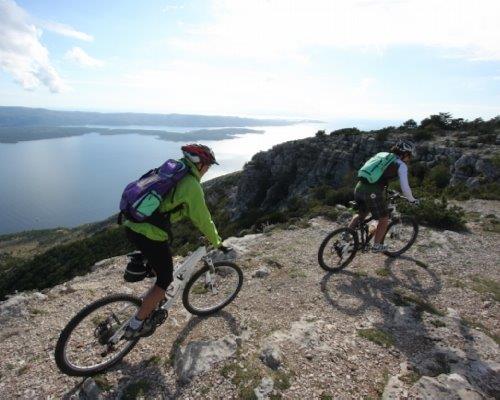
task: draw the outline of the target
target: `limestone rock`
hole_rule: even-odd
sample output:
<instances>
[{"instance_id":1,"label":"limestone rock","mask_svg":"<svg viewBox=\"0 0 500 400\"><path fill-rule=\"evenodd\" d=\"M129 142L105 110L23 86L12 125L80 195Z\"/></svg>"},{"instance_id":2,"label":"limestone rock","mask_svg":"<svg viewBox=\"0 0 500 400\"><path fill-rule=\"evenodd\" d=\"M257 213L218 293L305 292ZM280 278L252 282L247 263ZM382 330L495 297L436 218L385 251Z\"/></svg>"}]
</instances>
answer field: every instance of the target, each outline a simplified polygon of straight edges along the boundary
<instances>
[{"instance_id":1,"label":"limestone rock","mask_svg":"<svg viewBox=\"0 0 500 400\"><path fill-rule=\"evenodd\" d=\"M280 349L276 346L272 344L268 344L261 350L260 358L264 364L270 368L275 370L279 368L282 363L282 355Z\"/></svg>"},{"instance_id":2,"label":"limestone rock","mask_svg":"<svg viewBox=\"0 0 500 400\"><path fill-rule=\"evenodd\" d=\"M391 376L389 379L387 384L384 390L382 395L381 400L398 400L405 397L406 391L404 383L396 376Z\"/></svg>"},{"instance_id":3,"label":"limestone rock","mask_svg":"<svg viewBox=\"0 0 500 400\"><path fill-rule=\"evenodd\" d=\"M214 341L197 341L189 343L184 350L179 349L175 358L175 369L181 383L184 384L188 383L193 377L211 369L214 364L225 359L235 354L237 347L237 343L235 338L231 336L227 336L222 339Z\"/></svg>"},{"instance_id":4,"label":"limestone rock","mask_svg":"<svg viewBox=\"0 0 500 400\"><path fill-rule=\"evenodd\" d=\"M416 398L424 400L433 400L437 399L446 400L480 400L484 398L481 393L475 390L467 381L463 376L456 374L447 375L443 374L435 378L424 376L416 383L412 387L409 393L412 398Z\"/></svg>"},{"instance_id":5,"label":"limestone rock","mask_svg":"<svg viewBox=\"0 0 500 400\"><path fill-rule=\"evenodd\" d=\"M252 276L252 277L257 278L262 278L267 277L270 273L269 269L266 267L260 267Z\"/></svg>"},{"instance_id":6,"label":"limestone rock","mask_svg":"<svg viewBox=\"0 0 500 400\"><path fill-rule=\"evenodd\" d=\"M83 383L81 389L79 390L78 397L81 400L98 400L102 399L101 392L98 386L95 381L91 378L87 378Z\"/></svg>"},{"instance_id":7,"label":"limestone rock","mask_svg":"<svg viewBox=\"0 0 500 400\"><path fill-rule=\"evenodd\" d=\"M254 391L255 395L258 400L263 400L269 398L269 394L271 394L273 390L274 386L274 380L268 377L264 377L261 381L258 387L254 389Z\"/></svg>"}]
</instances>

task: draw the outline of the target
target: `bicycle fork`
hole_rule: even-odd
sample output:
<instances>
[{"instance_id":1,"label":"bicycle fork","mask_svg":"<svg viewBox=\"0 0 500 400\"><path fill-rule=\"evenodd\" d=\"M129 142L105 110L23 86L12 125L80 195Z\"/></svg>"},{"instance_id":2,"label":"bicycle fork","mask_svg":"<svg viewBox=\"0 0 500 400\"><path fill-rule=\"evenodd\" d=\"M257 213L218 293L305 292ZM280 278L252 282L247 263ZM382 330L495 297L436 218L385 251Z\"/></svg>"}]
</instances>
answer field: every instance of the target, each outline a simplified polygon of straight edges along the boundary
<instances>
[{"instance_id":1,"label":"bicycle fork","mask_svg":"<svg viewBox=\"0 0 500 400\"><path fill-rule=\"evenodd\" d=\"M210 270L205 273L205 288L210 289L213 295L219 293L214 284L215 270L215 268L211 259L206 259L205 262L209 269Z\"/></svg>"}]
</instances>

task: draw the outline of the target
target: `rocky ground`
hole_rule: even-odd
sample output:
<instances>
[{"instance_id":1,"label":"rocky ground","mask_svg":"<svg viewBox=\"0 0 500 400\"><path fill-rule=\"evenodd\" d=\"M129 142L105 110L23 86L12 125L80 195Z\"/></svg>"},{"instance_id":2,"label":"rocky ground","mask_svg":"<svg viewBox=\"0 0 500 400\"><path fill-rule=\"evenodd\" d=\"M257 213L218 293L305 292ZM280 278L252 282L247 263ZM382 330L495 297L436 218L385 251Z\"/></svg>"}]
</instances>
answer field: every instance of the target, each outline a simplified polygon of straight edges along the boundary
<instances>
[{"instance_id":1,"label":"rocky ground","mask_svg":"<svg viewBox=\"0 0 500 400\"><path fill-rule=\"evenodd\" d=\"M166 323L151 337L142 340L124 360L108 372L85 381L60 374L54 362L53 353L59 333L71 317L86 304L106 294L124 292L140 294L150 282L124 284L121 276L126 261L124 257L113 258L96 265L94 272L43 292L19 294L0 304L0 398L47 399L119 398L192 399L379 399L492 399L500 397L499 307L500 258L498 230L486 228L497 224L493 215L500 216L500 202L472 203L463 204L472 216L468 234L421 228L417 242L404 257L390 259L382 255L360 254L343 272L328 274L317 265L317 251L322 238L338 224L319 218L294 226L267 227L264 233L229 240L239 253L238 264L244 269L245 283L237 299L216 316L205 318L191 316L178 301Z\"/></svg>"}]
</instances>

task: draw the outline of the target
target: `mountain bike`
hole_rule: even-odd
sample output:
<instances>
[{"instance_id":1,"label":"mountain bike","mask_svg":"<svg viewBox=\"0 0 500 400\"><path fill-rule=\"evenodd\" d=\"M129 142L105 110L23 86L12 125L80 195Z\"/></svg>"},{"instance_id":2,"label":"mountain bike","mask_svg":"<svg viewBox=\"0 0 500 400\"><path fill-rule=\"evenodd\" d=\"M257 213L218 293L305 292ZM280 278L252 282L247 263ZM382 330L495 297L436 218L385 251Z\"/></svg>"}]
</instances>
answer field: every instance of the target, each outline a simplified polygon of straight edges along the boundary
<instances>
[{"instance_id":1,"label":"mountain bike","mask_svg":"<svg viewBox=\"0 0 500 400\"><path fill-rule=\"evenodd\" d=\"M331 272L339 271L347 266L353 259L358 251L367 252L372 248L370 242L375 232L370 232L369 223L375 219L371 216L359 222L354 229L346 227L340 228L327 235L319 247L318 256L319 265L325 270ZM391 257L395 257L400 255L407 251L413 244L417 238L419 227L417 222L413 217L401 215L396 208L396 199L408 200L396 191L387 191L389 215L390 221L382 243L388 245L388 249L383 253ZM355 201L351 201L350 204L355 210L359 208Z\"/></svg>"},{"instance_id":2,"label":"mountain bike","mask_svg":"<svg viewBox=\"0 0 500 400\"><path fill-rule=\"evenodd\" d=\"M88 305L75 315L61 332L55 348L55 360L58 367L63 373L72 376L90 376L105 371L125 357L137 344L141 337L130 340L122 338L129 319L136 314L142 302L141 298L127 294L114 294L98 300ZM154 328L145 336L150 336L167 319L168 311L173 305L179 294L182 293L182 301L185 308L191 313L198 316L206 316L216 313L234 300L243 285L243 273L237 265L228 261L217 261L221 252L214 250L209 251L206 246L201 246L188 257L181 265L174 269L174 280L167 289L165 297L146 320ZM201 260L204 267L195 269ZM128 254L131 259L138 252Z\"/></svg>"}]
</instances>

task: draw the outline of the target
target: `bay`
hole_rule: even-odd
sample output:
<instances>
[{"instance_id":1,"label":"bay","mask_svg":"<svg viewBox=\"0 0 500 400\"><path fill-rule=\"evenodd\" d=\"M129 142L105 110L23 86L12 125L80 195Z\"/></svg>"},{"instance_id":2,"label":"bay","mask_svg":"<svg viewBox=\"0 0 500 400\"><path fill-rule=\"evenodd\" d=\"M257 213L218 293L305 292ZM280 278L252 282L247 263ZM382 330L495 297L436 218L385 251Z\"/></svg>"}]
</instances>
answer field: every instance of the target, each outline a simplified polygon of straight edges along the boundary
<instances>
[{"instance_id":1,"label":"bay","mask_svg":"<svg viewBox=\"0 0 500 400\"><path fill-rule=\"evenodd\" d=\"M168 158L180 158L182 142L172 142L158 139L154 136L136 134L104 135L91 133L86 135L12 143L0 143L0 235L27 230L77 226L81 224L103 220L118 212L120 196L125 185L150 169L160 165ZM394 125L396 121L374 120L336 120L323 123L305 123L283 126L253 126L249 128L265 132L241 134L229 139L213 141L198 141L213 148L219 164L212 167L203 179L205 181L240 169L257 152L267 150L279 143L313 136L318 130L323 129L329 132L334 129L355 126L363 130L376 129L389 125ZM183 133L198 129L190 127L145 126L120 126L129 129L157 129ZM113 126L94 126L106 128L117 128Z\"/></svg>"},{"instance_id":2,"label":"bay","mask_svg":"<svg viewBox=\"0 0 500 400\"><path fill-rule=\"evenodd\" d=\"M121 192L126 184L148 170L159 165L168 158L178 158L182 156L180 149L182 143L160 140L154 137L135 134L109 136L92 133L87 135L4 144L0 144L0 234L12 233L26 230L76 226L85 223L102 220L117 212ZM265 133L239 135L234 138L216 141L199 141L213 148L220 165L214 167L204 176L203 181L240 169L258 151L265 150L281 142L313 136L318 129L324 129L325 124L299 124L279 127L251 127ZM176 127L177 132L186 132L193 129Z\"/></svg>"}]
</instances>

